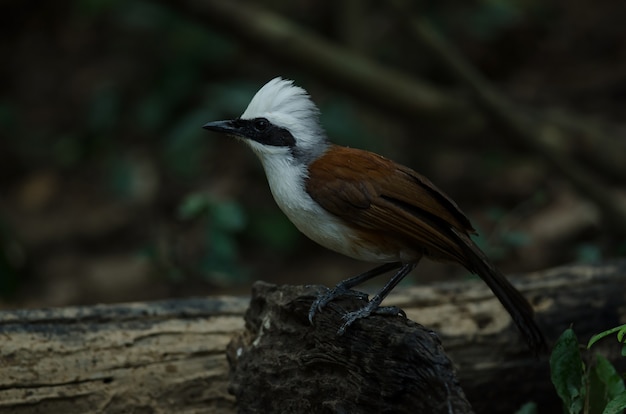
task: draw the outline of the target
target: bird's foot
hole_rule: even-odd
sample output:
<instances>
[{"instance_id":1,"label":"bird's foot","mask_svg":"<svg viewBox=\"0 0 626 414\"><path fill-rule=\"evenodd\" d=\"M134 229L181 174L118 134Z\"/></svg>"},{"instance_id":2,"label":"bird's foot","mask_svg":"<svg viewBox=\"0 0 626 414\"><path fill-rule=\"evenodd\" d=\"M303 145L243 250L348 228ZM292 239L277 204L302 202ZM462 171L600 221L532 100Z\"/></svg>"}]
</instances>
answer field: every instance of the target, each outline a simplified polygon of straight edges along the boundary
<instances>
[{"instance_id":1,"label":"bird's foot","mask_svg":"<svg viewBox=\"0 0 626 414\"><path fill-rule=\"evenodd\" d=\"M313 319L316 313L320 311L330 302L340 297L345 296L350 296L354 297L358 299L362 299L367 300L369 296L365 293L356 291L346 288L339 283L337 286L323 294L320 294L312 304L309 310L308 317L311 324L313 324Z\"/></svg>"},{"instance_id":2,"label":"bird's foot","mask_svg":"<svg viewBox=\"0 0 626 414\"><path fill-rule=\"evenodd\" d=\"M406 319L406 313L401 309L395 306L379 307L375 301L371 301L362 308L352 312L348 312L342 317L343 323L341 327L337 330L337 335L343 335L348 327L353 324L357 320L370 316L372 314L392 316L402 315Z\"/></svg>"},{"instance_id":3,"label":"bird's foot","mask_svg":"<svg viewBox=\"0 0 626 414\"><path fill-rule=\"evenodd\" d=\"M375 315L397 316L399 315L405 318L407 317L405 311L400 308L396 306L386 306L382 307L379 307L375 309L372 313L377 314Z\"/></svg>"}]
</instances>

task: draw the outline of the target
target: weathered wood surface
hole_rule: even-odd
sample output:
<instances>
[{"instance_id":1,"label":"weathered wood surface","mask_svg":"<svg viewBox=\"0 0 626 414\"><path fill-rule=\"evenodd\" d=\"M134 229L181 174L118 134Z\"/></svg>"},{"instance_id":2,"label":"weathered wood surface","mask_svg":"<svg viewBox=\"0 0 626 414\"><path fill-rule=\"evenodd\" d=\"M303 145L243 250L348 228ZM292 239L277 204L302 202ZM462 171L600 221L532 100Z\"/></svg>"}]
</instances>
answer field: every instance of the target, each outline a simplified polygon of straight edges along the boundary
<instances>
[{"instance_id":1,"label":"weathered wood surface","mask_svg":"<svg viewBox=\"0 0 626 414\"><path fill-rule=\"evenodd\" d=\"M245 316L247 331L241 334L229 345L228 356L231 363L231 388L240 406L250 413L386 413L406 414L421 413L464 414L473 412L460 386L452 365L435 333L401 316L396 317L373 315L354 324L341 337L336 334L345 312L359 309L367 303L363 298L345 297L332 302L315 316L313 330L308 319L308 311L314 298L320 293L320 288L300 286L277 286L258 282L254 287L251 304Z\"/></svg>"},{"instance_id":2,"label":"weathered wood surface","mask_svg":"<svg viewBox=\"0 0 626 414\"><path fill-rule=\"evenodd\" d=\"M244 328L242 316L250 300L233 298L206 298L144 303L36 310L6 311L0 313L0 413L223 413L234 413L234 397L228 394L228 366L224 352L234 333Z\"/></svg>"},{"instance_id":3,"label":"weathered wood surface","mask_svg":"<svg viewBox=\"0 0 626 414\"><path fill-rule=\"evenodd\" d=\"M251 323L262 314L262 306L256 314L248 313L249 332L243 336L244 323L243 316L250 300L244 298L215 297L145 303L35 310L0 311L0 413L90 413L94 412L207 413L237 413L234 397L227 390L237 391L241 381L229 385L229 374L236 380L237 370L230 373L225 350L231 339L230 358L236 357L241 344L254 343L255 328ZM481 281L471 281L402 289L386 303L401 306L412 320L437 331L446 351L454 362L462 386L475 411L489 413L512 412L526 401L538 402L540 413L558 412L549 379L546 357L536 359L529 354L505 312ZM626 261L592 266L570 266L515 278L515 282L536 307L539 321L551 343L571 323L582 341L597 332L626 322ZM279 314L281 318L301 320L316 287L270 287L259 285L255 289L273 293L262 300L280 297L284 307L286 294L306 293L293 302L301 304ZM348 339L365 344L373 338L361 329L379 325L412 325L398 317L376 317L364 323L358 322L336 345ZM608 356L617 358L617 349L610 338L603 350ZM291 349L290 336L279 333L283 339L272 346ZM271 329L261 329L264 336L277 334ZM301 325L312 332L321 327ZM240 359L236 369L242 368Z\"/></svg>"}]
</instances>

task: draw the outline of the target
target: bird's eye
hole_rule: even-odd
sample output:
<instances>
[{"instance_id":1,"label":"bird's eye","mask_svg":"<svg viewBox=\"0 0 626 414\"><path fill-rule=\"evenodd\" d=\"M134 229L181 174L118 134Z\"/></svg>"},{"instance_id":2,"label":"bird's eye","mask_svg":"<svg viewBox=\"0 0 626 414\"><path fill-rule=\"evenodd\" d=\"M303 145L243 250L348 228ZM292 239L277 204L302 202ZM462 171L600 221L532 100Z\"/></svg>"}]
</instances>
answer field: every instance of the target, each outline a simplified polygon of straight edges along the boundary
<instances>
[{"instance_id":1,"label":"bird's eye","mask_svg":"<svg viewBox=\"0 0 626 414\"><path fill-rule=\"evenodd\" d=\"M255 129L259 131L263 131L267 128L269 124L267 120L262 118L260 119L255 120L254 125Z\"/></svg>"}]
</instances>

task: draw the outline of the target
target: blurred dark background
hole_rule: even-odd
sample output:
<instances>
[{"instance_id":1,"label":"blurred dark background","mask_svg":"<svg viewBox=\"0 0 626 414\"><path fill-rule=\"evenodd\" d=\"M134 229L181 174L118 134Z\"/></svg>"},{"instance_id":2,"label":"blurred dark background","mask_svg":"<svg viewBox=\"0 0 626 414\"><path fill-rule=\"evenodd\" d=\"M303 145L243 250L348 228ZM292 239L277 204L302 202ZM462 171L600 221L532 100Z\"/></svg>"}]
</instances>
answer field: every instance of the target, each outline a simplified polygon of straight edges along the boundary
<instances>
[{"instance_id":1,"label":"blurred dark background","mask_svg":"<svg viewBox=\"0 0 626 414\"><path fill-rule=\"evenodd\" d=\"M288 77L307 90L322 110L322 121L334 142L376 151L422 172L454 198L480 231L479 244L506 273L520 273L573 262L591 262L626 256L626 237L606 222L602 209L540 156L511 138L506 124L491 120L486 111L479 127L452 117L431 120L403 115L311 66L289 58L260 43L253 44L209 12L200 13L183 4L142 0L84 0L51 2L22 0L2 2L0 16L2 61L0 75L0 307L29 307L143 300L181 296L247 293L252 282L258 279L283 283L323 283L329 285L370 267L327 251L299 235L274 204L258 160L241 144L200 129L204 122L239 116L257 89L274 76ZM592 1L477 0L472 2L432 1L409 3L404 14L425 19L503 94L532 113L565 118L576 126L565 154L591 172L603 186L624 196L624 182L575 157L575 152L592 153L599 147L618 154L626 148L626 10L622 0ZM401 24L397 7L376 1L264 0L253 5L288 20L327 44L432 86L449 97L471 103L471 93ZM469 275L461 268L423 262L406 283L424 282ZM605 141L573 141L587 130L600 131ZM230 2L245 10L248 2Z\"/></svg>"}]
</instances>

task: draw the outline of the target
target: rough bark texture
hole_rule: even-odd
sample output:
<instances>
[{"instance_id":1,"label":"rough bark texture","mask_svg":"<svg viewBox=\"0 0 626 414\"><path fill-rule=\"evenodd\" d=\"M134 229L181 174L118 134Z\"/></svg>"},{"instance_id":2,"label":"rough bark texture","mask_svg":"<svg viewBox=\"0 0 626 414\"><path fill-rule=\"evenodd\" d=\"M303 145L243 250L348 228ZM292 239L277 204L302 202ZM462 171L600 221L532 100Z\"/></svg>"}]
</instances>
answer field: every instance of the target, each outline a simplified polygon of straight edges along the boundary
<instances>
[{"instance_id":1,"label":"rough bark texture","mask_svg":"<svg viewBox=\"0 0 626 414\"><path fill-rule=\"evenodd\" d=\"M233 298L189 299L147 303L0 312L0 413L218 413L255 412L252 404L282 398L286 377L301 381L290 388L327 402L321 409L337 413L348 408L347 394L338 393L344 381L365 392L361 398L394 401L398 399L366 391L367 383L384 380L378 386L383 390L426 392L422 399L434 398L440 403L461 400L461 392L454 387L444 392L445 384L455 384L446 361L433 353L441 350L435 337L418 325L398 317L376 317L356 323L342 338L332 335L339 323L338 306L357 306L350 298L329 307L315 319L315 327L307 326L305 312L317 287L279 287L257 284L251 308L246 315L246 331L242 317L250 300ZM525 402L536 401L540 413L561 412L548 376L547 357L532 358L505 312L480 281L468 281L400 290L386 302L404 308L409 318L436 331L458 374L459 380L476 413L512 413ZM594 333L626 322L626 261L605 264L569 266L526 276L513 281L536 307L538 319L551 343L572 323L582 343ZM613 360L620 360L615 338L608 338L596 349ZM434 384L412 384L406 379L423 376L438 377ZM229 391L229 368L225 350L232 339L228 354L232 364L230 390L239 396L239 407ZM318 396L323 384L336 383L330 395ZM429 370L418 365L425 361L435 362ZM371 344L383 345L374 355ZM295 393L291 403L303 403Z\"/></svg>"},{"instance_id":2,"label":"rough bark texture","mask_svg":"<svg viewBox=\"0 0 626 414\"><path fill-rule=\"evenodd\" d=\"M227 392L228 366L224 351L234 332L243 329L242 315L249 300L230 298L167 300L163 302L0 312L0 413L177 413L234 413L234 398Z\"/></svg>"},{"instance_id":3,"label":"rough bark texture","mask_svg":"<svg viewBox=\"0 0 626 414\"><path fill-rule=\"evenodd\" d=\"M316 315L313 330L307 316L309 308L320 288L299 286L281 287L258 282L254 287L251 305L245 316L247 331L230 343L228 353L232 371L231 389L245 413L471 413L472 411L456 378L452 366L435 333L405 318L375 315L357 322L341 336L336 335L344 312L358 309L368 303L363 299L348 297L333 302Z\"/></svg>"}]
</instances>

